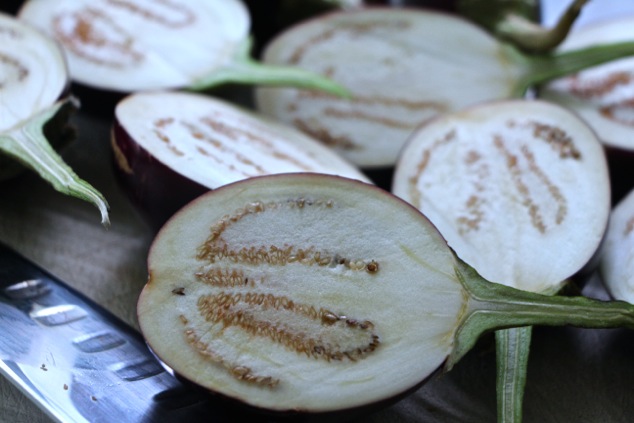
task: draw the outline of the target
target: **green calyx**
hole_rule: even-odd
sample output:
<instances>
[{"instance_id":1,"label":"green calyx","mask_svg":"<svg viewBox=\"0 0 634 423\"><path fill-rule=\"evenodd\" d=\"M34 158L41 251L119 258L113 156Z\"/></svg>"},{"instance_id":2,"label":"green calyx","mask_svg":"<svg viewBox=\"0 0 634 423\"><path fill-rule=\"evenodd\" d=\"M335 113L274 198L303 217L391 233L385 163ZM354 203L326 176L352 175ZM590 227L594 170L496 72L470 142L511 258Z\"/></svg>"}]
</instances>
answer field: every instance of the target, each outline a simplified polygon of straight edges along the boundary
<instances>
[{"instance_id":1,"label":"green calyx","mask_svg":"<svg viewBox=\"0 0 634 423\"><path fill-rule=\"evenodd\" d=\"M524 74L516 83L511 96L517 98L524 97L529 90L556 79L574 74L586 69L626 57L634 56L634 42L620 42L600 44L584 48L566 51L541 54L525 54L508 44L503 46L503 52L508 59L524 70Z\"/></svg>"},{"instance_id":2,"label":"green calyx","mask_svg":"<svg viewBox=\"0 0 634 423\"><path fill-rule=\"evenodd\" d=\"M583 7L590 0L576 0L571 3L552 27L548 28L539 24L540 16L540 6L538 0L460 0L457 4L457 10L461 15L485 28L499 39L509 43L523 51L531 53L544 53L553 50L566 38Z\"/></svg>"},{"instance_id":3,"label":"green calyx","mask_svg":"<svg viewBox=\"0 0 634 423\"><path fill-rule=\"evenodd\" d=\"M634 329L634 305L621 301L603 301L582 297L551 296L533 293L486 281L471 267L460 260L455 272L465 291L466 306L456 331L454 347L445 364L446 371L451 369L475 344L479 337L488 332L504 329L535 325L554 326L563 326L568 325L587 328L615 328L619 327Z\"/></svg>"},{"instance_id":4,"label":"green calyx","mask_svg":"<svg viewBox=\"0 0 634 423\"><path fill-rule=\"evenodd\" d=\"M225 84L232 83L297 88L321 91L338 97L349 98L350 94L346 88L326 77L293 66L279 66L264 64L252 58L250 53L252 43L252 39L247 39L239 48L233 60L209 75L200 79L187 88L193 91L202 91Z\"/></svg>"},{"instance_id":5,"label":"green calyx","mask_svg":"<svg viewBox=\"0 0 634 423\"><path fill-rule=\"evenodd\" d=\"M38 113L28 120L0 134L0 152L10 156L37 173L60 193L78 198L91 203L99 209L101 216L101 223L105 226L109 226L108 204L103 195L87 182L78 177L74 171L68 166L50 144L44 133L44 128L47 123L62 116L67 116L75 106L72 98L67 98Z\"/></svg>"}]
</instances>

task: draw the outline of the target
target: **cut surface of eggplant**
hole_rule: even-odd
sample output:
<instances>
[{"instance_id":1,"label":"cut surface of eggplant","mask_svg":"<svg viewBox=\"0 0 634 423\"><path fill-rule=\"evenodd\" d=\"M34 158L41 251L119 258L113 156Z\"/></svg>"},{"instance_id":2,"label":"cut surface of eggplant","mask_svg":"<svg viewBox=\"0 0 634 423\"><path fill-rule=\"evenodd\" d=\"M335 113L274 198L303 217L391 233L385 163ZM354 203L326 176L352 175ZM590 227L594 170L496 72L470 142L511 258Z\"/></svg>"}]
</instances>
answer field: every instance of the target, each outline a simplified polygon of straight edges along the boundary
<instances>
[{"instance_id":1,"label":"cut surface of eggplant","mask_svg":"<svg viewBox=\"0 0 634 423\"><path fill-rule=\"evenodd\" d=\"M582 297L546 296L486 281L472 267L457 257L430 220L409 204L374 185L333 175L298 173L259 176L229 184L201 196L184 207L162 227L151 246L148 259L148 279L137 304L139 325L147 342L161 360L178 375L215 394L241 403L247 410L326 416L372 409L399 399L425 382L441 366L448 370L475 345L480 336L488 331L541 324L634 328L634 305L623 302L605 302Z\"/></svg>"},{"instance_id":2,"label":"cut surface of eggplant","mask_svg":"<svg viewBox=\"0 0 634 423\"><path fill-rule=\"evenodd\" d=\"M4 132L49 107L59 99L68 87L68 77L65 59L62 51L54 41L46 37L35 29L17 20L11 15L0 14L0 67L2 71L0 103L1 114L0 125L0 132Z\"/></svg>"},{"instance_id":3,"label":"cut surface of eggplant","mask_svg":"<svg viewBox=\"0 0 634 423\"><path fill-rule=\"evenodd\" d=\"M572 75L554 81L542 87L538 92L541 98L558 103L574 111L587 121L596 132L607 150L611 173L614 205L634 187L634 177L630 171L634 158L634 58L628 57L586 69ZM631 14L588 23L575 29L560 48L564 51L604 43L628 42L634 39L634 15Z\"/></svg>"},{"instance_id":4,"label":"cut surface of eggplant","mask_svg":"<svg viewBox=\"0 0 634 423\"><path fill-rule=\"evenodd\" d=\"M419 384L439 367L451 349L453 332L465 301L454 268L454 258L440 235L418 211L371 185L326 175L273 175L230 184L200 197L173 217L159 233L148 258L150 277L137 305L140 325L149 345L174 372L205 388L261 408L280 411L323 412L361 406L395 396Z\"/></svg>"},{"instance_id":5,"label":"cut surface of eggplant","mask_svg":"<svg viewBox=\"0 0 634 423\"><path fill-rule=\"evenodd\" d=\"M19 12L19 17L37 27L61 43L68 57L70 72L73 79L85 85L121 92L129 92L139 90L188 86L193 81L229 61L240 43L247 38L250 22L245 6L239 0L205 1L169 1L83 0L26 1Z\"/></svg>"},{"instance_id":6,"label":"cut surface of eggplant","mask_svg":"<svg viewBox=\"0 0 634 423\"><path fill-rule=\"evenodd\" d=\"M298 172L309 172L335 174L369 182L368 178L354 166L320 143L292 127L284 125L222 100L195 93L157 91L132 94L118 104L115 111L116 118L112 133L112 143L118 171L127 190L135 201L156 221L157 226L178 209L203 192L241 179L273 173Z\"/></svg>"},{"instance_id":7,"label":"cut surface of eggplant","mask_svg":"<svg viewBox=\"0 0 634 423\"><path fill-rule=\"evenodd\" d=\"M514 100L488 103L434 119L421 127L406 144L396 167L392 192L420 209L437 226L452 248L488 280L535 292L556 293L563 283L586 265L598 249L606 229L610 208L610 184L607 163L601 143L587 124L563 107L543 101ZM501 247L505 252L504 260L499 260L498 252ZM531 263L542 263L538 268Z\"/></svg>"},{"instance_id":8,"label":"cut surface of eggplant","mask_svg":"<svg viewBox=\"0 0 634 423\"><path fill-rule=\"evenodd\" d=\"M556 294L575 274L594 270L608 220L610 208L610 180L605 156L600 141L586 123L562 107L542 101L514 100L483 104L431 120L416 131L405 146L395 172L392 191L421 210L439 229L453 249L487 279L520 289L547 294ZM523 393L527 371L532 329L528 327L496 332L498 372L498 417L501 422L521 421ZM505 253L501 260L500 247Z\"/></svg>"},{"instance_id":9,"label":"cut surface of eggplant","mask_svg":"<svg viewBox=\"0 0 634 423\"><path fill-rule=\"evenodd\" d=\"M522 70L500 43L479 27L463 19L447 14L416 9L396 9L373 7L368 9L334 13L305 22L282 33L266 48L263 58L266 63L290 64L329 76L352 92L352 99L346 100L292 89L262 88L257 91L257 107L264 112L314 135L352 161L363 167L393 166L400 149L411 132L426 119L488 99L505 98L511 96Z\"/></svg>"},{"instance_id":10,"label":"cut surface of eggplant","mask_svg":"<svg viewBox=\"0 0 634 423\"><path fill-rule=\"evenodd\" d=\"M627 150L634 150L634 62L634 58L625 58L597 66L557 80L540 89L540 97L563 105L579 113L598 133L601 139L606 145ZM608 42L631 41L634 37L634 16L624 16L624 17L595 22L578 28L571 33L561 48L567 50Z\"/></svg>"},{"instance_id":11,"label":"cut surface of eggplant","mask_svg":"<svg viewBox=\"0 0 634 423\"><path fill-rule=\"evenodd\" d=\"M606 287L613 298L634 303L634 235L633 231L634 225L634 191L630 191L613 209L601 258L600 267L601 277Z\"/></svg>"},{"instance_id":12,"label":"cut surface of eggplant","mask_svg":"<svg viewBox=\"0 0 634 423\"><path fill-rule=\"evenodd\" d=\"M109 224L108 205L103 195L88 183L79 178L54 149L51 143L57 146L65 143L74 135L68 124L70 113L76 106L74 99L68 96L69 77L64 54L58 44L36 29L10 15L0 13L0 153L5 154L0 160L0 179L10 178L20 172L23 165L36 172L59 192L91 202L100 210L102 223Z\"/></svg>"},{"instance_id":13,"label":"cut surface of eggplant","mask_svg":"<svg viewBox=\"0 0 634 423\"><path fill-rule=\"evenodd\" d=\"M69 58L71 78L82 88L87 87L117 97L127 93L149 90L186 88L192 90L204 91L231 83L294 86L326 92L338 96L348 95L344 89L329 79L297 68L278 66L265 66L251 57L250 17L246 6L239 0L207 1L155 0L32 0L26 2L20 10L19 17L37 27L60 42Z\"/></svg>"}]
</instances>

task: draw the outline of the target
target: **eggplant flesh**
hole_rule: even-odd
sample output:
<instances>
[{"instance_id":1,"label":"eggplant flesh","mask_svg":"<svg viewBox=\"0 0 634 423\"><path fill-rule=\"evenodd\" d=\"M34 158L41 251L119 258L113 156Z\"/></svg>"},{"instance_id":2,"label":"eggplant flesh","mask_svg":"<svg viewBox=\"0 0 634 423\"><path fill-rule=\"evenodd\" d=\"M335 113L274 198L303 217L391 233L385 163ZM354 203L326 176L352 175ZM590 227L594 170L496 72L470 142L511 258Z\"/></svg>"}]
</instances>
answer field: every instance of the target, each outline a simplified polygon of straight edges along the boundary
<instances>
[{"instance_id":1,"label":"eggplant flesh","mask_svg":"<svg viewBox=\"0 0 634 423\"><path fill-rule=\"evenodd\" d=\"M523 71L522 67L502 44L475 24L449 14L418 9L373 7L365 9L333 13L312 19L287 30L274 39L265 49L263 59L266 63L292 65L328 76L348 89L353 95L347 99L291 89L262 87L256 91L256 106L263 113L307 132L362 168L376 168L393 166L403 145L414 130L428 119L483 101L511 97Z\"/></svg>"},{"instance_id":2,"label":"eggplant flesh","mask_svg":"<svg viewBox=\"0 0 634 423\"><path fill-rule=\"evenodd\" d=\"M26 1L18 13L21 19L40 29L63 46L68 58L71 78L82 85L121 93L153 89L184 87L231 61L237 49L249 37L250 19L246 8L239 0L205 1L183 1L69 0L38 1Z\"/></svg>"},{"instance_id":3,"label":"eggplant flesh","mask_svg":"<svg viewBox=\"0 0 634 423\"><path fill-rule=\"evenodd\" d=\"M69 82L65 58L62 52L54 41L46 37L38 31L8 15L0 14L0 66L2 70L0 105L2 116L0 120L0 133L6 132L23 123L37 113L49 107L63 96L67 89Z\"/></svg>"},{"instance_id":4,"label":"eggplant flesh","mask_svg":"<svg viewBox=\"0 0 634 423\"><path fill-rule=\"evenodd\" d=\"M115 121L112 132L112 144L117 174L125 190L153 226L158 228L178 209L204 192L241 179L274 173L297 172L309 172L334 174L370 182L361 171L315 140L295 129L263 117L243 108L221 100L195 93L156 91L132 94L120 102L115 109Z\"/></svg>"},{"instance_id":5,"label":"eggplant flesh","mask_svg":"<svg viewBox=\"0 0 634 423\"><path fill-rule=\"evenodd\" d=\"M438 228L458 255L472 265L485 279L533 292L555 293L596 255L607 226L611 203L609 171L602 145L593 130L575 114L560 106L544 101L507 100L479 105L432 120L415 132L404 148L396 167L392 192L420 209ZM497 255L501 248L505 253L503 262ZM537 269L532 263L544 264Z\"/></svg>"},{"instance_id":6,"label":"eggplant flesh","mask_svg":"<svg viewBox=\"0 0 634 423\"><path fill-rule=\"evenodd\" d=\"M436 229L414 208L370 184L334 176L310 174L285 174L260 177L229 184L198 198L180 211L161 229L151 248L148 261L149 279L138 302L138 316L142 333L157 356L178 375L210 391L234 399L255 408L278 412L327 413L373 405L413 389L437 370L452 349L453 336L465 299L455 271L455 258Z\"/></svg>"}]
</instances>

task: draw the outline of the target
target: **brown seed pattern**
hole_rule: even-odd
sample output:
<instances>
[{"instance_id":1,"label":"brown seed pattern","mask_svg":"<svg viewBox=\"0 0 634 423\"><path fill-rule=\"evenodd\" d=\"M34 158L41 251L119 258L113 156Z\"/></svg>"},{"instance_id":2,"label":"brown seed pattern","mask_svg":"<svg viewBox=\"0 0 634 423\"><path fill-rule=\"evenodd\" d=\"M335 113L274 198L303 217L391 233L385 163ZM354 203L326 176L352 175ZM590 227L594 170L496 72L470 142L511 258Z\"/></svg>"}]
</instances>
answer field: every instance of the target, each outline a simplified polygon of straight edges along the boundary
<instances>
[{"instance_id":1,"label":"brown seed pattern","mask_svg":"<svg viewBox=\"0 0 634 423\"><path fill-rule=\"evenodd\" d=\"M321 125L316 122L308 122L307 120L299 118L294 118L292 123L298 129L308 135L318 140L327 146L340 149L346 151L360 150L362 147L353 141L350 137L343 135L334 135L331 130L322 125Z\"/></svg>"},{"instance_id":2,"label":"brown seed pattern","mask_svg":"<svg viewBox=\"0 0 634 423\"><path fill-rule=\"evenodd\" d=\"M374 95L366 96L355 93L352 98L343 100L328 94L302 90L295 92L295 99L288 104L287 109L290 114L295 116L291 119L292 124L305 133L321 141L326 145L345 151L363 150L363 144L349 136L335 133L330 126L322 123L324 117L342 121L360 121L369 122L388 128L404 131L412 131L427 117L447 110L447 104L431 101L414 101L402 98ZM391 31L404 31L412 25L406 20L375 19L362 22L340 21L302 43L291 53L287 62L291 65L300 65L310 51L318 48L320 44L330 42L338 35L348 36L353 39L371 32L373 37L380 38L380 30ZM324 103L319 116L309 117L299 117L296 113L302 110L301 103L320 101ZM385 108L393 108L413 112L414 116L409 119L396 119L397 113L385 114ZM320 72L325 76L336 80L336 66L326 64ZM384 66L395 66L394 57L386 57L379 62ZM398 43L392 43L392 51L404 47ZM400 54L406 56L412 53L406 50ZM373 108L382 107L373 111Z\"/></svg>"},{"instance_id":3,"label":"brown seed pattern","mask_svg":"<svg viewBox=\"0 0 634 423\"><path fill-rule=\"evenodd\" d=\"M416 207L421 209L421 193L417 186L418 182L427 169L431 160L433 153L443 146L456 141L457 139L455 130L450 130L442 137L434 141L430 147L424 150L421 154L421 158L417 165L413 174L408 178L408 182L410 198L410 203Z\"/></svg>"},{"instance_id":4,"label":"brown seed pattern","mask_svg":"<svg viewBox=\"0 0 634 423\"><path fill-rule=\"evenodd\" d=\"M326 42L330 40L340 33L347 32L354 36L358 36L364 32L368 32L377 28L382 28L388 30L402 31L410 27L410 23L404 20L395 21L381 20L377 20L362 22L338 22L336 27L330 28L312 37L304 43L300 44L290 56L288 63L295 65L300 63L307 51L315 47L319 44Z\"/></svg>"},{"instance_id":5,"label":"brown seed pattern","mask_svg":"<svg viewBox=\"0 0 634 423\"><path fill-rule=\"evenodd\" d=\"M301 91L297 93L297 100L288 104L287 108L290 114L294 114L301 109L299 103L309 101L325 101L322 111L323 116L340 120L352 120L372 122L384 127L410 131L415 129L420 123L420 119L416 118L410 120L396 119L392 116L386 117L384 110L372 111L372 107L378 106L402 109L416 112L419 117L425 110L431 110L434 115L446 110L446 106L441 103L429 101L417 101L381 96L369 96L355 95L349 99L343 100L324 93ZM293 125L305 133L319 140L327 146L334 147L347 151L358 150L363 148L350 137L343 135L337 135L325 125L319 123L321 119L307 119L296 117L292 120Z\"/></svg>"},{"instance_id":6,"label":"brown seed pattern","mask_svg":"<svg viewBox=\"0 0 634 423\"><path fill-rule=\"evenodd\" d=\"M606 106L601 107L599 111L604 117L618 123L629 126L634 126L634 98L625 100Z\"/></svg>"},{"instance_id":7,"label":"brown seed pattern","mask_svg":"<svg viewBox=\"0 0 634 423\"><path fill-rule=\"evenodd\" d=\"M244 247L237 249L232 249L222 236L226 229L246 216L259 213L271 212L283 207L289 209L302 209L306 207L318 207L324 209L332 208L334 204L331 200L314 200L301 197L281 203L268 203L256 202L249 204L230 215L225 216L211 226L210 235L204 244L199 247L197 259L211 263L216 263L224 260L234 263L242 263L254 265L266 264L276 266L286 265L290 263L299 263L305 265L331 266L342 265L351 270L359 271L364 270L375 273L372 269L378 270L378 263L374 262L368 269L368 260L343 257L335 253L319 251L312 247L305 248L293 246L280 247L273 245Z\"/></svg>"},{"instance_id":8,"label":"brown seed pattern","mask_svg":"<svg viewBox=\"0 0 634 423\"><path fill-rule=\"evenodd\" d=\"M557 225L562 223L568 214L567 200L560 189L540 166L528 144L520 144L518 153L514 153L507 145L507 141L499 134L492 134L493 145L508 172L511 183L528 213L532 225L541 233L545 233L548 227L545 216L547 212L552 214L552 222ZM463 235L469 231L478 230L485 216L486 191L492 177L490 164L485 161L483 155L474 149L468 148L465 153L463 161L466 173L474 176L471 187L472 191L464 203L465 214L456 217L456 226L459 233ZM543 141L557 153L560 158L577 160L581 159L581 154L568 134L559 127L536 121L519 122L511 119L504 126L521 131L529 130L531 136ZM422 207L422 194L419 182L428 168L435 152L458 139L455 130L450 130L443 136L434 141L430 146L422 151L420 159L408 182L411 203L418 208ZM536 179L539 189L545 190L546 194L550 199L547 210L540 206L534 193L525 180L528 175Z\"/></svg>"},{"instance_id":9,"label":"brown seed pattern","mask_svg":"<svg viewBox=\"0 0 634 423\"><path fill-rule=\"evenodd\" d=\"M18 82L23 82L27 78L29 74L29 70L16 58L0 52L0 63L4 69L0 81L0 89L7 85L11 83L10 79L12 76Z\"/></svg>"},{"instance_id":10,"label":"brown seed pattern","mask_svg":"<svg viewBox=\"0 0 634 423\"><path fill-rule=\"evenodd\" d=\"M628 236L632 233L634 232L634 215L627 220L623 234L623 235L627 237Z\"/></svg>"},{"instance_id":11,"label":"brown seed pattern","mask_svg":"<svg viewBox=\"0 0 634 423\"><path fill-rule=\"evenodd\" d=\"M609 96L613 93L625 90L634 83L634 76L631 72L623 71L614 71L609 73L605 73L599 76L585 77L578 75L571 76L566 79L568 83L567 90L573 95L585 100L592 100L596 103L599 113L605 118L624 125L630 126L634 126L634 119L632 111L634 108L634 98L630 97L622 99L618 101L610 101Z\"/></svg>"},{"instance_id":12,"label":"brown seed pattern","mask_svg":"<svg viewBox=\"0 0 634 423\"><path fill-rule=\"evenodd\" d=\"M107 3L113 7L117 7L125 10L133 14L140 16L149 21L160 24L166 27L175 28L182 28L193 24L196 20L196 14L183 3L179 3L166 0L152 0L152 8L146 8L142 7L136 2L121 0L107 0Z\"/></svg>"},{"instance_id":13,"label":"brown seed pattern","mask_svg":"<svg viewBox=\"0 0 634 423\"><path fill-rule=\"evenodd\" d=\"M469 196L465 204L466 215L457 217L457 222L458 232L463 235L470 231L478 230L485 216L484 209L484 205L486 202L484 195L486 188L486 181L490 175L490 168L480 153L474 150L467 151L465 162L468 172L478 176L472 183L473 194Z\"/></svg>"},{"instance_id":14,"label":"brown seed pattern","mask_svg":"<svg viewBox=\"0 0 634 423\"><path fill-rule=\"evenodd\" d=\"M523 177L523 172L519 165L520 158L512 153L507 149L501 136L494 136L494 144L498 150L506 159L506 166L510 173L512 182L522 199L522 203L526 208L533 226L541 233L545 233L547 229L542 210L537 203ZM558 187L553 183L549 179L537 163L533 155L527 146L523 145L521 149L521 158L527 163L529 172L536 176L547 191L556 206L554 222L557 224L561 224L567 214L567 203L565 198Z\"/></svg>"},{"instance_id":15,"label":"brown seed pattern","mask_svg":"<svg viewBox=\"0 0 634 423\"><path fill-rule=\"evenodd\" d=\"M213 325L221 324L223 328L234 326L239 327L251 335L269 338L273 342L281 344L291 350L309 357L328 361L348 359L355 361L373 352L379 345L379 337L372 330L375 326L370 322L359 322L323 309L318 310L312 305L300 304L285 296L253 292L245 293L224 293L201 296L198 300L198 310L207 322ZM292 326L286 322L293 322Z\"/></svg>"},{"instance_id":16,"label":"brown seed pattern","mask_svg":"<svg viewBox=\"0 0 634 423\"><path fill-rule=\"evenodd\" d=\"M97 64L114 68L120 68L134 65L145 59L142 52L134 49L134 40L130 35L103 11L92 7L87 7L71 12L58 14L53 19L52 25L55 37L70 51L79 57Z\"/></svg>"},{"instance_id":17,"label":"brown seed pattern","mask_svg":"<svg viewBox=\"0 0 634 423\"><path fill-rule=\"evenodd\" d=\"M581 158L581 153L576 147L573 139L562 129L552 125L534 121L529 121L520 123L511 119L506 125L510 128L526 128L532 131L533 136L544 141L557 152L562 159L572 158L577 160Z\"/></svg>"},{"instance_id":18,"label":"brown seed pattern","mask_svg":"<svg viewBox=\"0 0 634 423\"><path fill-rule=\"evenodd\" d=\"M221 113L212 116L203 116L194 121L190 121L183 119L178 120L174 118L160 118L155 120L153 132L160 140L166 143L168 148L181 157L184 153L178 147L179 139L174 139L169 134L170 129L174 124L186 130L191 137L202 142L196 148L201 154L214 162L214 166L222 166L245 177L249 177L267 174L272 172L242 153L245 148L236 145L245 139L250 145L257 145L273 157L291 164L301 171L309 171L313 170L312 166L280 150L273 141L277 136L263 127L256 126L253 121L244 122L239 120L235 125L226 123ZM238 163L242 165L240 169L233 164L227 157L231 157ZM228 138L229 142L224 141L219 135Z\"/></svg>"},{"instance_id":19,"label":"brown seed pattern","mask_svg":"<svg viewBox=\"0 0 634 423\"><path fill-rule=\"evenodd\" d=\"M568 78L570 85L570 92L577 96L585 99L600 98L624 86L631 84L633 80L633 76L631 73L623 71L619 71L606 74L599 78L582 78L578 75L572 76Z\"/></svg>"},{"instance_id":20,"label":"brown seed pattern","mask_svg":"<svg viewBox=\"0 0 634 423\"><path fill-rule=\"evenodd\" d=\"M352 318L323 306L295 301L290 294L276 288L281 283L266 270L272 266L284 266L292 263L308 266L342 266L347 270L373 275L381 272L378 260L346 258L339 254L320 251L312 246L303 247L290 245L278 246L273 245L233 248L225 238L227 228L248 216L254 217L263 213L290 212L304 213L316 210L322 213L337 207L333 200L298 197L286 201L268 202L255 201L244 205L232 214L224 216L211 226L209 238L199 247L196 258L202 263L193 276L204 288L197 288L196 307L199 317L180 315L179 319L184 326L185 340L202 358L221 366L233 377L240 381L263 387L274 388L283 382L279 379L254 370L257 366L245 356L239 363L213 348L208 340L224 336L233 328L253 338L261 338L308 359L328 362L361 360L374 352L381 344L373 322L367 320ZM192 322L199 321L195 329Z\"/></svg>"},{"instance_id":21,"label":"brown seed pattern","mask_svg":"<svg viewBox=\"0 0 634 423\"><path fill-rule=\"evenodd\" d=\"M270 376L264 376L255 374L250 367L240 364L234 363L225 359L219 354L212 349L208 343L202 341L196 330L187 327L184 332L187 343L202 357L225 368L232 376L241 381L260 386L271 388L275 388L281 381Z\"/></svg>"}]
</instances>

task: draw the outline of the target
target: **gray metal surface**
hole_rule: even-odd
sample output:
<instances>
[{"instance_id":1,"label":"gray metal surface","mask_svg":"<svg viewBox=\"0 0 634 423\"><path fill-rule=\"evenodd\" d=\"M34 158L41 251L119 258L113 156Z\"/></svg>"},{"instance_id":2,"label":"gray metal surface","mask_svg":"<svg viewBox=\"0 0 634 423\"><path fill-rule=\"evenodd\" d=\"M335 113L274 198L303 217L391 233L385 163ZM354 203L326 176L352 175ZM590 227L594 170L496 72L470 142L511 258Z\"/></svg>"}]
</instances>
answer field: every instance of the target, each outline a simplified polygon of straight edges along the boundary
<instances>
[{"instance_id":1,"label":"gray metal surface","mask_svg":"<svg viewBox=\"0 0 634 423\"><path fill-rule=\"evenodd\" d=\"M140 334L102 308L5 246L0 244L0 361L0 371L54 420L61 422L161 422L180 421L197 414L207 414L205 398L199 393L187 388L164 369L147 348ZM222 416L216 411L216 419Z\"/></svg>"}]
</instances>

